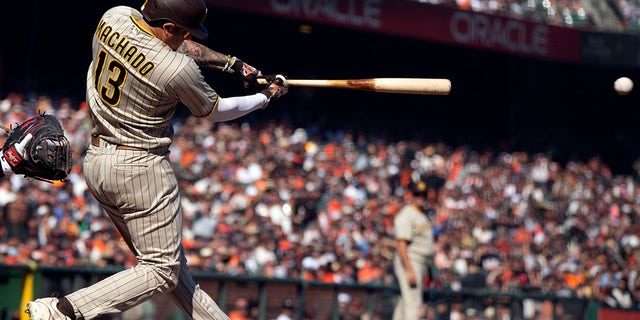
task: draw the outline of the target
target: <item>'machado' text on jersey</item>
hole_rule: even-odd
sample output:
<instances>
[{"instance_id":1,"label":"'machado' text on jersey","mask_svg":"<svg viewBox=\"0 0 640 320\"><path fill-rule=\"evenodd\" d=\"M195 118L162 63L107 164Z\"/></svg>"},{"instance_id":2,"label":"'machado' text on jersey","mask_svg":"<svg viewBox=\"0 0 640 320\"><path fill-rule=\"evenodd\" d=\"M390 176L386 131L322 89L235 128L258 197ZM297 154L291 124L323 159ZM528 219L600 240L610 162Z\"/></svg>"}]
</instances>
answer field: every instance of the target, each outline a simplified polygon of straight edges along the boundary
<instances>
[{"instance_id":1,"label":"'machado' text on jersey","mask_svg":"<svg viewBox=\"0 0 640 320\"><path fill-rule=\"evenodd\" d=\"M130 44L130 40L123 36L118 32L113 32L113 28L106 24L105 20L101 20L96 31L96 37L107 46L111 48L117 53L127 62L142 75L144 76L151 72L155 68L155 64L151 61L147 61L145 55L135 46Z\"/></svg>"}]
</instances>

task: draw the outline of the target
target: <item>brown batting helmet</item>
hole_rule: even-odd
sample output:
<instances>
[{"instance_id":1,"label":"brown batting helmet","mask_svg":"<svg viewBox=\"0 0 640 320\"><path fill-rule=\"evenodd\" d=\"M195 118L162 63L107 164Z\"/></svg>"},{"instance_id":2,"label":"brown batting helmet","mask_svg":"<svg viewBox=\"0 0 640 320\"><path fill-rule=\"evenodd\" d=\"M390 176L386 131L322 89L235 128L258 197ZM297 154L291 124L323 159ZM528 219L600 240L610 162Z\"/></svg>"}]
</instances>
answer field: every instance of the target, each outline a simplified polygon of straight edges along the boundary
<instances>
[{"instance_id":1,"label":"brown batting helmet","mask_svg":"<svg viewBox=\"0 0 640 320\"><path fill-rule=\"evenodd\" d=\"M151 22L156 21L167 20L186 30L195 37L201 39L205 39L208 35L208 31L202 24L207 15L207 7L204 0L146 0L141 9L143 15L146 20Z\"/></svg>"}]
</instances>

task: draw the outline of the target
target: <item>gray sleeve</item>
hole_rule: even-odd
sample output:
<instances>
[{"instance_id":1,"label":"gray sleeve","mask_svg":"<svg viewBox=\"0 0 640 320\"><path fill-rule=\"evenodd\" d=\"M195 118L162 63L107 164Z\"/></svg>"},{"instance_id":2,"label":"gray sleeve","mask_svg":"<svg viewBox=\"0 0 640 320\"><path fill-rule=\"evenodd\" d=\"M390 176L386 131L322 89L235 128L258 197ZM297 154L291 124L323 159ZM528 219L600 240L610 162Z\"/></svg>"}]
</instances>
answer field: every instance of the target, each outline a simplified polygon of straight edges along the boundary
<instances>
[{"instance_id":1,"label":"gray sleeve","mask_svg":"<svg viewBox=\"0 0 640 320\"><path fill-rule=\"evenodd\" d=\"M407 213L406 209L401 209L397 214L394 220L394 224L395 240L411 240L412 234L412 227L411 222Z\"/></svg>"}]
</instances>

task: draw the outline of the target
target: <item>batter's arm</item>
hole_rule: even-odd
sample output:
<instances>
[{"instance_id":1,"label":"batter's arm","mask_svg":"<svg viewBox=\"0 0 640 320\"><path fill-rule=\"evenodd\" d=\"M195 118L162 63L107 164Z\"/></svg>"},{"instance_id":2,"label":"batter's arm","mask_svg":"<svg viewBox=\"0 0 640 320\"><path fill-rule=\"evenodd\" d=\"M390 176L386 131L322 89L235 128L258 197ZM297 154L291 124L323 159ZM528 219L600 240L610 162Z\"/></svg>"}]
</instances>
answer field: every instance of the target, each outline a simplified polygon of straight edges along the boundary
<instances>
[{"instance_id":1,"label":"batter's arm","mask_svg":"<svg viewBox=\"0 0 640 320\"><path fill-rule=\"evenodd\" d=\"M262 76L262 72L256 68L244 62L240 59L234 56L222 54L192 40L185 40L178 49L177 51L185 54L192 58L200 67L214 69L232 74L242 78L245 88L259 88L260 86L257 81L257 78Z\"/></svg>"},{"instance_id":2,"label":"batter's arm","mask_svg":"<svg viewBox=\"0 0 640 320\"><path fill-rule=\"evenodd\" d=\"M191 40L185 40L177 50L179 52L187 55L190 57L201 67L209 68L224 71L225 66L228 70L231 57L213 50L203 45Z\"/></svg>"},{"instance_id":3,"label":"batter's arm","mask_svg":"<svg viewBox=\"0 0 640 320\"><path fill-rule=\"evenodd\" d=\"M265 94L257 93L252 95L240 96L235 97L221 98L213 111L209 116L209 119L215 122L222 122L236 119L258 109L263 109L269 102L268 98Z\"/></svg>"}]
</instances>

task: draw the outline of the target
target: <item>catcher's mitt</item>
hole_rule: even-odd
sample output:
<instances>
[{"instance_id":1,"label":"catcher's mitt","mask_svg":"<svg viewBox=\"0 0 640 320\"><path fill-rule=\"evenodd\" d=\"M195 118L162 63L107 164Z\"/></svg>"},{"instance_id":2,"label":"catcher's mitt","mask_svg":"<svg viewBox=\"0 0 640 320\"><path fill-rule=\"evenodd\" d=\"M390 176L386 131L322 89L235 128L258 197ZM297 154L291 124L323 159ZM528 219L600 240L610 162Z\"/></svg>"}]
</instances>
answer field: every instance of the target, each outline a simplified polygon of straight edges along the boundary
<instances>
[{"instance_id":1,"label":"catcher's mitt","mask_svg":"<svg viewBox=\"0 0 640 320\"><path fill-rule=\"evenodd\" d=\"M31 118L9 130L9 135L2 149L2 154L15 174L23 174L28 177L51 182L53 180L64 181L70 172L72 165L72 158L71 147L68 140L65 136L61 125L57 118L51 115L42 114L42 115Z\"/></svg>"}]
</instances>

